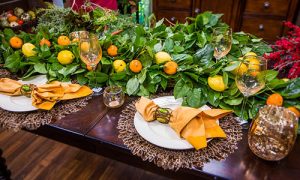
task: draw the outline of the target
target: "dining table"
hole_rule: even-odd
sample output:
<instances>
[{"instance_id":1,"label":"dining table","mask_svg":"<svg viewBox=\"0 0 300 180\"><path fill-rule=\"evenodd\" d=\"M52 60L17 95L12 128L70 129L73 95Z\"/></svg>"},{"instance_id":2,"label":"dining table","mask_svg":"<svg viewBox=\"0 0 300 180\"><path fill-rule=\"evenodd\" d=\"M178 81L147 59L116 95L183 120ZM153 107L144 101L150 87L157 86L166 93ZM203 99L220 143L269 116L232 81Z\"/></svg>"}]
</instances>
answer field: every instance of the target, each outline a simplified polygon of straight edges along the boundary
<instances>
[{"instance_id":1,"label":"dining table","mask_svg":"<svg viewBox=\"0 0 300 180\"><path fill-rule=\"evenodd\" d=\"M28 130L29 132L46 137L53 140L73 146L77 147L83 150L103 156L164 176L175 179L199 178L206 179L297 179L300 175L300 141L298 137L293 149L287 157L279 161L266 161L253 154L248 145L247 134L247 130L243 130L242 140L238 142L238 148L224 160L219 161L215 160L205 163L203 167L194 167L190 169L181 168L177 171L169 170L165 170L151 162L143 161L140 157L133 155L129 149L118 136L117 124L123 109L130 103L139 97L126 97L124 105L118 108L109 108L104 105L102 95L98 96L93 96L88 102L88 104L79 111L68 115L60 119L53 119L52 123L42 126L35 130Z\"/></svg>"}]
</instances>

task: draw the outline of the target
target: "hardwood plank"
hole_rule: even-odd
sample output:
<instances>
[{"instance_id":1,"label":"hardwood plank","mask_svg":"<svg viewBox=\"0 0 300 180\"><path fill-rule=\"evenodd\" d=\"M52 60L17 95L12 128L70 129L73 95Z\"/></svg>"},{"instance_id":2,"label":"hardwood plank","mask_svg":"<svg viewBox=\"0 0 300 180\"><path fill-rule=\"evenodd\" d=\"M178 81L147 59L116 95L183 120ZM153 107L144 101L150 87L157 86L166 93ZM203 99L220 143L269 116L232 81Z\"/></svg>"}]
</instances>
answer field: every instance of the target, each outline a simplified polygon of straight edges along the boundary
<instances>
[{"instance_id":1,"label":"hardwood plank","mask_svg":"<svg viewBox=\"0 0 300 180\"><path fill-rule=\"evenodd\" d=\"M6 158L6 163L12 174L11 179L18 179L31 180L40 179L144 179L168 179L166 178L125 164L91 153L39 136L23 131L17 132L18 133L6 131L0 129L0 146L3 151L3 157Z\"/></svg>"}]
</instances>

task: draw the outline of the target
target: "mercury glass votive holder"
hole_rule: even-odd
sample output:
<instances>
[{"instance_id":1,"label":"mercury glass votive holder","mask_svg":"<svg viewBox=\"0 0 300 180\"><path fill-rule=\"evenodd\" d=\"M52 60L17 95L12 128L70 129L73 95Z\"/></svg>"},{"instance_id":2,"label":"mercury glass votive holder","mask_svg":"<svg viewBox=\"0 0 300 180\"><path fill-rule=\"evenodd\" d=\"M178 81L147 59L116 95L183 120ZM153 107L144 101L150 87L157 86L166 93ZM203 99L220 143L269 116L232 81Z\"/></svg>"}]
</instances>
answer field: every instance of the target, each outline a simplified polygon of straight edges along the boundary
<instances>
[{"instance_id":1,"label":"mercury glass votive holder","mask_svg":"<svg viewBox=\"0 0 300 180\"><path fill-rule=\"evenodd\" d=\"M105 105L110 108L117 108L123 105L124 103L125 97L124 93L122 89L122 87L118 86L109 86L105 88L103 95L103 100Z\"/></svg>"},{"instance_id":2,"label":"mercury glass votive holder","mask_svg":"<svg viewBox=\"0 0 300 180\"><path fill-rule=\"evenodd\" d=\"M297 135L298 119L295 114L286 108L282 107L274 106L270 105L266 105L260 109L258 114L256 118L252 122L248 132L248 143L250 148L254 154L261 158L265 160L273 161L277 161L282 159L287 156L292 149L294 145Z\"/></svg>"}]
</instances>

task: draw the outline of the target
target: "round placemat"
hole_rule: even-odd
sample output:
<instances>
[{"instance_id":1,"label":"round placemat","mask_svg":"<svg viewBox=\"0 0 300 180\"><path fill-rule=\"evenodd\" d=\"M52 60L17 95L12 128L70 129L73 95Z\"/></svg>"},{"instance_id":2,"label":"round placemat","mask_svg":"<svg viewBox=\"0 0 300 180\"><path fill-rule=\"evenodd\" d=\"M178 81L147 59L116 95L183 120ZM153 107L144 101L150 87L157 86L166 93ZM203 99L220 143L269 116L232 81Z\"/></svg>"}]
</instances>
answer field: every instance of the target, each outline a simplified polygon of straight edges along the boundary
<instances>
[{"instance_id":1,"label":"round placemat","mask_svg":"<svg viewBox=\"0 0 300 180\"><path fill-rule=\"evenodd\" d=\"M199 150L172 150L159 147L150 143L141 137L136 130L134 126L134 116L136 112L135 104L136 100L127 105L122 112L119 119L117 129L119 129L119 138L122 139L124 144L130 149L133 154L138 156L142 158L142 160L152 162L163 169L176 170L183 168L203 167L203 165L211 160L222 160L226 158L230 154L234 152L237 148L237 144L242 138L242 128L236 120L233 115L229 115L219 120L220 126L224 131L228 137L225 139L219 139L215 138L208 143L207 147Z\"/></svg>"},{"instance_id":2,"label":"round placemat","mask_svg":"<svg viewBox=\"0 0 300 180\"><path fill-rule=\"evenodd\" d=\"M61 101L54 106L51 110L47 111L43 110L39 110L28 112L11 112L0 108L0 127L7 129L16 131L20 130L24 128L31 130L37 129L42 125L48 124L55 120L62 118L68 114L76 112L80 110L88 104L88 100L91 99L91 96L81 98L72 100ZM0 78L6 77L9 78L16 79L16 76L11 73L7 70L0 67Z\"/></svg>"}]
</instances>

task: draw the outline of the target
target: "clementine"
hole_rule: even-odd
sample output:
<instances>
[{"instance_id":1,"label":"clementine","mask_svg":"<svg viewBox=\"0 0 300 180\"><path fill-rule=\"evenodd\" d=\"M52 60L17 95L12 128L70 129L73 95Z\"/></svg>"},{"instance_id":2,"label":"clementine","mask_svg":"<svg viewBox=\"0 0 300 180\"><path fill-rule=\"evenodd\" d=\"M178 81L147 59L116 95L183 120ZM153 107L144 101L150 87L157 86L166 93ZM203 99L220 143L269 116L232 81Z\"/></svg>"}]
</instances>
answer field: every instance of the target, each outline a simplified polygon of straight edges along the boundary
<instances>
[{"instance_id":1,"label":"clementine","mask_svg":"<svg viewBox=\"0 0 300 180\"><path fill-rule=\"evenodd\" d=\"M287 108L289 109L289 110L295 113L298 118L300 117L300 112L296 107L292 106Z\"/></svg>"},{"instance_id":2,"label":"clementine","mask_svg":"<svg viewBox=\"0 0 300 180\"><path fill-rule=\"evenodd\" d=\"M107 50L108 55L113 57L116 56L117 56L117 52L118 50L117 46L113 45L110 45L108 49Z\"/></svg>"},{"instance_id":3,"label":"clementine","mask_svg":"<svg viewBox=\"0 0 300 180\"><path fill-rule=\"evenodd\" d=\"M49 48L51 46L51 42L48 40L44 38L40 41L40 46L47 45Z\"/></svg>"},{"instance_id":4,"label":"clementine","mask_svg":"<svg viewBox=\"0 0 300 180\"><path fill-rule=\"evenodd\" d=\"M267 98L266 104L269 105L282 106L283 102L283 98L280 94L276 93L275 93L271 95Z\"/></svg>"},{"instance_id":5,"label":"clementine","mask_svg":"<svg viewBox=\"0 0 300 180\"><path fill-rule=\"evenodd\" d=\"M129 67L132 72L139 73L142 69L142 63L138 60L132 60L129 65Z\"/></svg>"},{"instance_id":6,"label":"clementine","mask_svg":"<svg viewBox=\"0 0 300 180\"><path fill-rule=\"evenodd\" d=\"M172 61L168 61L168 62L164 64L164 72L169 75L171 75L176 74L178 66L178 64L176 62Z\"/></svg>"},{"instance_id":7,"label":"clementine","mask_svg":"<svg viewBox=\"0 0 300 180\"><path fill-rule=\"evenodd\" d=\"M22 47L23 43L22 39L16 36L15 36L11 38L10 39L9 44L10 42L11 47L18 49Z\"/></svg>"},{"instance_id":8,"label":"clementine","mask_svg":"<svg viewBox=\"0 0 300 180\"><path fill-rule=\"evenodd\" d=\"M70 39L66 36L59 36L58 40L58 44L64 46L66 46L70 44L71 43Z\"/></svg>"}]
</instances>

